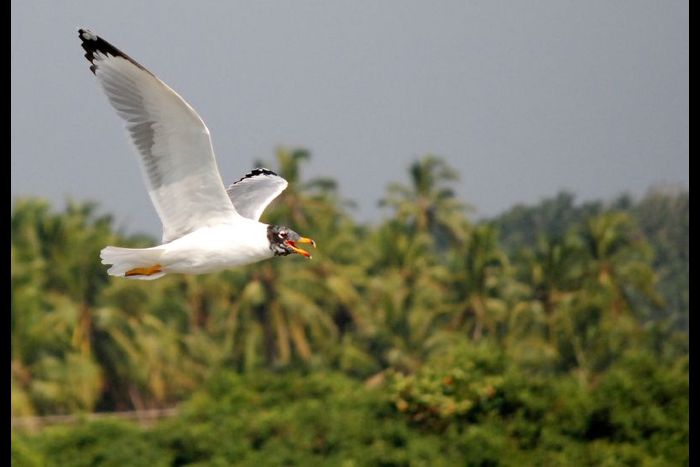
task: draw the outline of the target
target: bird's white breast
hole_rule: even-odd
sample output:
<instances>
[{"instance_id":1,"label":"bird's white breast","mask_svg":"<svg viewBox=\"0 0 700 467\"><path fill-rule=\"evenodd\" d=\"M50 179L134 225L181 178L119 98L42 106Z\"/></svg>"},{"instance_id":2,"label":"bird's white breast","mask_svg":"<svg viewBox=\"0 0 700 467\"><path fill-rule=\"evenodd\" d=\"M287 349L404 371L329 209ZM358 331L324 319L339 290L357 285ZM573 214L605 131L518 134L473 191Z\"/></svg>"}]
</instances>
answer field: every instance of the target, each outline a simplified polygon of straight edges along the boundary
<instances>
[{"instance_id":1,"label":"bird's white breast","mask_svg":"<svg viewBox=\"0 0 700 467\"><path fill-rule=\"evenodd\" d=\"M233 223L201 228L162 246L164 250L162 258L163 268L168 272L191 273L201 274L253 263L272 257L273 253L269 247L269 241L267 237L267 225L248 219L240 219Z\"/></svg>"}]
</instances>

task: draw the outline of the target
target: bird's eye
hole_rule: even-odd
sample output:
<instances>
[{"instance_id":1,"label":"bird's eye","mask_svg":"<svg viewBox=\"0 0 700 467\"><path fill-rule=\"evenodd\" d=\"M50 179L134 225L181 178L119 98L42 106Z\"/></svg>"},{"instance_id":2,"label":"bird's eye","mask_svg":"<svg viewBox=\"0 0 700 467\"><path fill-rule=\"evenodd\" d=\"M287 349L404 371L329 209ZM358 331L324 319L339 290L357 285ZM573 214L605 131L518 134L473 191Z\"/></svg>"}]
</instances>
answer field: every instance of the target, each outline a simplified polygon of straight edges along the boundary
<instances>
[{"instance_id":1,"label":"bird's eye","mask_svg":"<svg viewBox=\"0 0 700 467\"><path fill-rule=\"evenodd\" d=\"M278 235L279 235L279 237L283 239L287 237L287 232L285 231L280 231Z\"/></svg>"}]
</instances>

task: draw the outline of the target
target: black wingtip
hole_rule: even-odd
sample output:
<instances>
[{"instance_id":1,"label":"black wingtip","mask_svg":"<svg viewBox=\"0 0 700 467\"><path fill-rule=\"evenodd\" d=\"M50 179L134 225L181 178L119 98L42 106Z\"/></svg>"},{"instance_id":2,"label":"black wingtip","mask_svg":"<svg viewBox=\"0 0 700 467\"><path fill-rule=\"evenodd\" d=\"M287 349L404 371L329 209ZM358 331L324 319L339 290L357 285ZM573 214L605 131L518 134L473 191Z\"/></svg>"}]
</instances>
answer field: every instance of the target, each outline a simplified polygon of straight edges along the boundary
<instances>
[{"instance_id":1,"label":"black wingtip","mask_svg":"<svg viewBox=\"0 0 700 467\"><path fill-rule=\"evenodd\" d=\"M84 28L78 28L78 35L81 40L81 44L82 48L86 51L85 56L87 60L91 63L90 70L95 74L96 67L94 64L94 52L100 49L97 46L97 41L98 37L89 30Z\"/></svg>"},{"instance_id":2,"label":"black wingtip","mask_svg":"<svg viewBox=\"0 0 700 467\"><path fill-rule=\"evenodd\" d=\"M251 171L235 182L234 183L234 184L250 178L262 175L269 175L278 176L278 174L271 170L263 167L259 168L256 168Z\"/></svg>"},{"instance_id":3,"label":"black wingtip","mask_svg":"<svg viewBox=\"0 0 700 467\"><path fill-rule=\"evenodd\" d=\"M271 170L263 167L259 167L254 169L245 176L246 177L251 177L261 175L272 175L277 176L278 174Z\"/></svg>"},{"instance_id":4,"label":"black wingtip","mask_svg":"<svg viewBox=\"0 0 700 467\"><path fill-rule=\"evenodd\" d=\"M99 53L103 55L110 55L116 57L122 57L150 74L152 73L130 57L88 29L84 28L78 28L78 34L81 41L81 46L86 52L84 56L91 63L90 70L95 74L97 66L95 63L95 53Z\"/></svg>"}]
</instances>

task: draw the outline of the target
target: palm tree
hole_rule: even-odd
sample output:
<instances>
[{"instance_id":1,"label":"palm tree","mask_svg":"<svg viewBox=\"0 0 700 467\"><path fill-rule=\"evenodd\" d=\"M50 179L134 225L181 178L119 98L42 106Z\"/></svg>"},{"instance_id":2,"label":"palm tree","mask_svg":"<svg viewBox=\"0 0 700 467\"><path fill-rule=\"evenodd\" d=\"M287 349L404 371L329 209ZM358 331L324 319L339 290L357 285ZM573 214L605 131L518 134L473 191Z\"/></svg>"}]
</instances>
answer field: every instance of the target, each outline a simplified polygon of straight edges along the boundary
<instances>
[{"instance_id":1,"label":"palm tree","mask_svg":"<svg viewBox=\"0 0 700 467\"><path fill-rule=\"evenodd\" d=\"M313 237L319 246L311 263L301 258L287 258L282 261L267 261L243 271L226 272L224 276L231 284L230 289L239 291L230 308L229 334L230 349L245 369L261 365L284 366L296 361L309 363L320 358L319 349L323 349L326 355L337 343L340 321L347 319L361 324L362 311L355 281L362 275L353 270L357 256L348 255L349 245L356 247L358 233L344 213L345 204L338 195L335 184L331 179L321 178L304 181L301 175L302 163L310 159L309 151L301 149L278 148L276 155L276 172L288 181L288 187L264 214L262 222L287 224L305 235Z\"/></svg>"},{"instance_id":2,"label":"palm tree","mask_svg":"<svg viewBox=\"0 0 700 467\"><path fill-rule=\"evenodd\" d=\"M581 288L583 280L585 262L584 252L579 238L574 233L570 232L560 237L552 237L541 235L537 239L534 249L526 249L520 253L518 261L523 267L522 275L524 282L531 287L531 299L541 304L544 316L546 339L550 346L556 347L555 341L557 333L558 312L560 305L572 298L573 294Z\"/></svg>"},{"instance_id":3,"label":"palm tree","mask_svg":"<svg viewBox=\"0 0 700 467\"><path fill-rule=\"evenodd\" d=\"M92 313L98 293L106 281L103 275L97 272L100 267L98 253L100 248L113 238L108 217L95 218L94 205L69 203L65 213L55 215L50 212L48 202L37 200L18 200L14 206L11 221L12 251L12 306L13 364L15 381L21 383L39 409L45 411L54 408L59 410L92 409L101 390L102 378L92 352ZM29 381L22 376L28 372L34 375Z\"/></svg>"},{"instance_id":4,"label":"palm tree","mask_svg":"<svg viewBox=\"0 0 700 467\"><path fill-rule=\"evenodd\" d=\"M506 300L501 295L509 264L505 254L499 247L497 230L487 225L479 225L471 231L465 243L451 259L451 286L454 296L453 301L454 307L450 326L454 329L469 330L472 340L479 341L486 326L492 336L497 337L497 324L506 319Z\"/></svg>"},{"instance_id":5,"label":"palm tree","mask_svg":"<svg viewBox=\"0 0 700 467\"><path fill-rule=\"evenodd\" d=\"M427 155L412 164L409 169L410 179L410 185L391 183L388 188L386 197L380 201L380 206L385 206L393 209L395 218L409 227L413 233L429 233L436 239L439 246L444 247L450 242L460 241L464 240L466 220L463 215L467 207L456 198L453 190L446 185L458 179L457 172L442 159L432 155Z\"/></svg>"},{"instance_id":6,"label":"palm tree","mask_svg":"<svg viewBox=\"0 0 700 467\"><path fill-rule=\"evenodd\" d=\"M606 295L613 317L617 317L624 313L632 313L634 300L647 300L661 307L661 301L655 289L656 277L651 265L652 251L641 235L629 214L620 212L609 212L589 219L586 223L581 235L588 258L587 276L591 286Z\"/></svg>"}]
</instances>

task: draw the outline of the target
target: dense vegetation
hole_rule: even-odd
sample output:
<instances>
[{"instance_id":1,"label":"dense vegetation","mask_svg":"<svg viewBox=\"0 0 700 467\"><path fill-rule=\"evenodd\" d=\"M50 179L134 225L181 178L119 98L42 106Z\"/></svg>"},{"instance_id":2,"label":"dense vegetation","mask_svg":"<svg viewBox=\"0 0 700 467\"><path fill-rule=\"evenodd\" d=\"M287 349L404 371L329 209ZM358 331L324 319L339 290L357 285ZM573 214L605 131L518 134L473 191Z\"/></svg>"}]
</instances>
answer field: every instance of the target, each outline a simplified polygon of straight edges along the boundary
<instances>
[{"instance_id":1,"label":"dense vegetation","mask_svg":"<svg viewBox=\"0 0 700 467\"><path fill-rule=\"evenodd\" d=\"M127 422L103 421L12 433L12 459L16 465L644 465L688 465L688 192L654 191L639 201L625 196L608 203L575 204L573 196L564 192L535 206L518 206L494 219L473 222L451 189L458 175L439 158L427 156L410 166L408 183L390 185L382 201L386 219L376 225L357 225L331 179L304 180L300 171L309 154L301 150L279 150L274 168L291 183L262 219L268 223L284 223L314 238L319 246L311 262L299 257L270 260L253 266L206 276L169 276L151 283L108 278L98 252L107 244L151 246L156 239L116 233L111 219L89 203L72 203L60 214L40 199L15 200L12 212L11 396L13 417L179 407L178 415L146 429Z\"/></svg>"}]
</instances>

